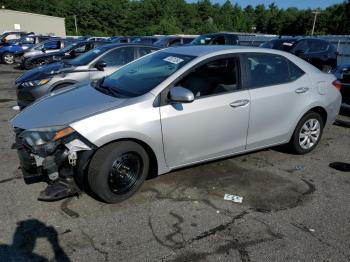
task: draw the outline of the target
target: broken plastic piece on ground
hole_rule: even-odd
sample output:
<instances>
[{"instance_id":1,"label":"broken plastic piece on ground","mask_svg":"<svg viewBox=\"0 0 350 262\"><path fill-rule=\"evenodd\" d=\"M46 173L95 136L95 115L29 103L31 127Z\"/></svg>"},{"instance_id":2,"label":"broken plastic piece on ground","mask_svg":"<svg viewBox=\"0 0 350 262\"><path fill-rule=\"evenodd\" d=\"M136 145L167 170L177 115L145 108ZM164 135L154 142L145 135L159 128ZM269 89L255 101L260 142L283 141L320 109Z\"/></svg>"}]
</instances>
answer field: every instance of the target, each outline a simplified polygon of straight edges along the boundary
<instances>
[{"instance_id":1,"label":"broken plastic piece on ground","mask_svg":"<svg viewBox=\"0 0 350 262\"><path fill-rule=\"evenodd\" d=\"M48 184L47 188L41 192L38 198L39 201L44 201L49 202L56 201L73 196L79 196L79 190L72 179L64 179L60 178Z\"/></svg>"},{"instance_id":2,"label":"broken plastic piece on ground","mask_svg":"<svg viewBox=\"0 0 350 262\"><path fill-rule=\"evenodd\" d=\"M304 171L305 167L302 165L298 165L294 168L299 171Z\"/></svg>"},{"instance_id":3,"label":"broken plastic piece on ground","mask_svg":"<svg viewBox=\"0 0 350 262\"><path fill-rule=\"evenodd\" d=\"M315 232L315 229L310 228L309 231L311 232Z\"/></svg>"},{"instance_id":4,"label":"broken plastic piece on ground","mask_svg":"<svg viewBox=\"0 0 350 262\"><path fill-rule=\"evenodd\" d=\"M224 200L228 200L236 203L242 203L243 199L243 197L237 195L225 194L224 196Z\"/></svg>"},{"instance_id":5,"label":"broken plastic piece on ground","mask_svg":"<svg viewBox=\"0 0 350 262\"><path fill-rule=\"evenodd\" d=\"M20 109L20 107L18 106L13 106L12 109L16 111L19 111Z\"/></svg>"},{"instance_id":6,"label":"broken plastic piece on ground","mask_svg":"<svg viewBox=\"0 0 350 262\"><path fill-rule=\"evenodd\" d=\"M333 162L329 164L329 168L330 167L339 171L346 172L350 172L350 165L349 163L339 162Z\"/></svg>"}]
</instances>

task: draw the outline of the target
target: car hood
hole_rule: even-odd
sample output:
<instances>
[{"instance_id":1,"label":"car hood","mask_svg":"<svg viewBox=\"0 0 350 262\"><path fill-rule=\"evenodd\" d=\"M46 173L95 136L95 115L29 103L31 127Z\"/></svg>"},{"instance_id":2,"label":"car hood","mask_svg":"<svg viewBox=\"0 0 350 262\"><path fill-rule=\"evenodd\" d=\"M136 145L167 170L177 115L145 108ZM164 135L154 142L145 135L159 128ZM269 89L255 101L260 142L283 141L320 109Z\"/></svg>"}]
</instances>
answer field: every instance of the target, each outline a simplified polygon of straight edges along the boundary
<instances>
[{"instance_id":1,"label":"car hood","mask_svg":"<svg viewBox=\"0 0 350 262\"><path fill-rule=\"evenodd\" d=\"M118 98L106 95L93 88L91 84L84 82L86 83L71 86L65 89L50 94L43 97L36 102L19 113L11 121L11 123L14 128L28 129L33 129L56 126L65 126L76 121L106 110L120 106L128 99Z\"/></svg>"},{"instance_id":2,"label":"car hood","mask_svg":"<svg viewBox=\"0 0 350 262\"><path fill-rule=\"evenodd\" d=\"M18 78L15 80L16 85L20 84L24 82L42 79L48 76L51 76L62 72L66 72L74 70L74 68L72 65L61 62L57 62L55 63L49 64L37 67L26 72Z\"/></svg>"}]
</instances>

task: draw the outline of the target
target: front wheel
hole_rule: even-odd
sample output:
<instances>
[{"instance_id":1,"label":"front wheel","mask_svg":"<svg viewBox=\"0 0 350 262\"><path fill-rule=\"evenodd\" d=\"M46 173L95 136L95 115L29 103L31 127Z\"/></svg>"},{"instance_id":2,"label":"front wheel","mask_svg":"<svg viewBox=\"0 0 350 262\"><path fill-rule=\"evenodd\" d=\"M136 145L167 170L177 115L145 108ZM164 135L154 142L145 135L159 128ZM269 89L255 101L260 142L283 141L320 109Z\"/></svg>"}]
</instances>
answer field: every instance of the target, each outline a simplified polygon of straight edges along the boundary
<instances>
[{"instance_id":1,"label":"front wheel","mask_svg":"<svg viewBox=\"0 0 350 262\"><path fill-rule=\"evenodd\" d=\"M15 61L14 54L6 52L6 54L5 52L2 56L2 59L3 63L10 65L14 64Z\"/></svg>"},{"instance_id":2,"label":"front wheel","mask_svg":"<svg viewBox=\"0 0 350 262\"><path fill-rule=\"evenodd\" d=\"M323 122L322 118L318 113L314 112L309 112L300 120L294 132L290 142L290 145L294 152L298 154L305 154L311 151L316 147L319 142L322 135L323 129Z\"/></svg>"},{"instance_id":3,"label":"front wheel","mask_svg":"<svg viewBox=\"0 0 350 262\"><path fill-rule=\"evenodd\" d=\"M89 166L88 175L88 182L91 189L95 194L107 203L116 203L124 200L132 196L141 186L148 174L149 168L149 156L143 147L137 143L130 141L122 141L118 142L112 143L99 149L93 157Z\"/></svg>"}]
</instances>

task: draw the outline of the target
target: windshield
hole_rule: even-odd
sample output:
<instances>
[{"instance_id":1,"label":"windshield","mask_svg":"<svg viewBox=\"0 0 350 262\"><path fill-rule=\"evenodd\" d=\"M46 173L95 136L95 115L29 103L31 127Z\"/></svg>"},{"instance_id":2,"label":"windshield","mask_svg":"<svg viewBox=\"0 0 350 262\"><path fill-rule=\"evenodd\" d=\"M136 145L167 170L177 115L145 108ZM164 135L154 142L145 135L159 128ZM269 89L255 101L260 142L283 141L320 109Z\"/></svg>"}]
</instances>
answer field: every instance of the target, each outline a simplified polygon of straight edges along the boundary
<instances>
[{"instance_id":1,"label":"windshield","mask_svg":"<svg viewBox=\"0 0 350 262\"><path fill-rule=\"evenodd\" d=\"M210 43L213 38L213 36L205 35L201 35L203 36L200 36L194 39L191 43L191 44L196 45L206 45Z\"/></svg>"},{"instance_id":2,"label":"windshield","mask_svg":"<svg viewBox=\"0 0 350 262\"><path fill-rule=\"evenodd\" d=\"M79 66L86 65L96 58L102 54L106 51L106 48L101 47L97 47L85 53L84 53L77 57L69 61L69 64L76 65L74 66Z\"/></svg>"},{"instance_id":3,"label":"windshield","mask_svg":"<svg viewBox=\"0 0 350 262\"><path fill-rule=\"evenodd\" d=\"M72 44L71 44L61 49L60 51L64 53L68 52L78 43L74 43Z\"/></svg>"},{"instance_id":4,"label":"windshield","mask_svg":"<svg viewBox=\"0 0 350 262\"><path fill-rule=\"evenodd\" d=\"M105 79L100 86L112 90L112 93L124 96L134 97L142 95L150 91L194 58L194 56L175 54L164 52L156 52L131 63L123 67Z\"/></svg>"}]
</instances>

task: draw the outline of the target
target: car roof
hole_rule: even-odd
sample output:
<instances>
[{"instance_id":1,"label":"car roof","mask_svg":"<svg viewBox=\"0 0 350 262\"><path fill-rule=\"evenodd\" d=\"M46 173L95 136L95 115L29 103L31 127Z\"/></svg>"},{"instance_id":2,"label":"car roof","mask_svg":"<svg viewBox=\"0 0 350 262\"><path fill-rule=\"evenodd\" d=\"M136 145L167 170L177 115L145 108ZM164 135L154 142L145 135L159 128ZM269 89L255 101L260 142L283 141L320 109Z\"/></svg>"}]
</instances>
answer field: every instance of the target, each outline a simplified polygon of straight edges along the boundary
<instances>
[{"instance_id":1,"label":"car roof","mask_svg":"<svg viewBox=\"0 0 350 262\"><path fill-rule=\"evenodd\" d=\"M264 51L266 50L263 48L257 48L245 46L223 45L201 45L203 46L195 45L187 45L185 46L180 46L172 47L165 49L162 50L162 51L171 53L187 55L196 56L201 56L206 55L212 53L228 50L237 51L245 51L249 50L250 52L255 49L259 52Z\"/></svg>"},{"instance_id":2,"label":"car roof","mask_svg":"<svg viewBox=\"0 0 350 262\"><path fill-rule=\"evenodd\" d=\"M158 47L153 45L140 43L113 43L109 42L108 44L99 46L98 48L106 49L107 50L118 47L136 46L139 47L148 47L157 49L161 49Z\"/></svg>"}]
</instances>

